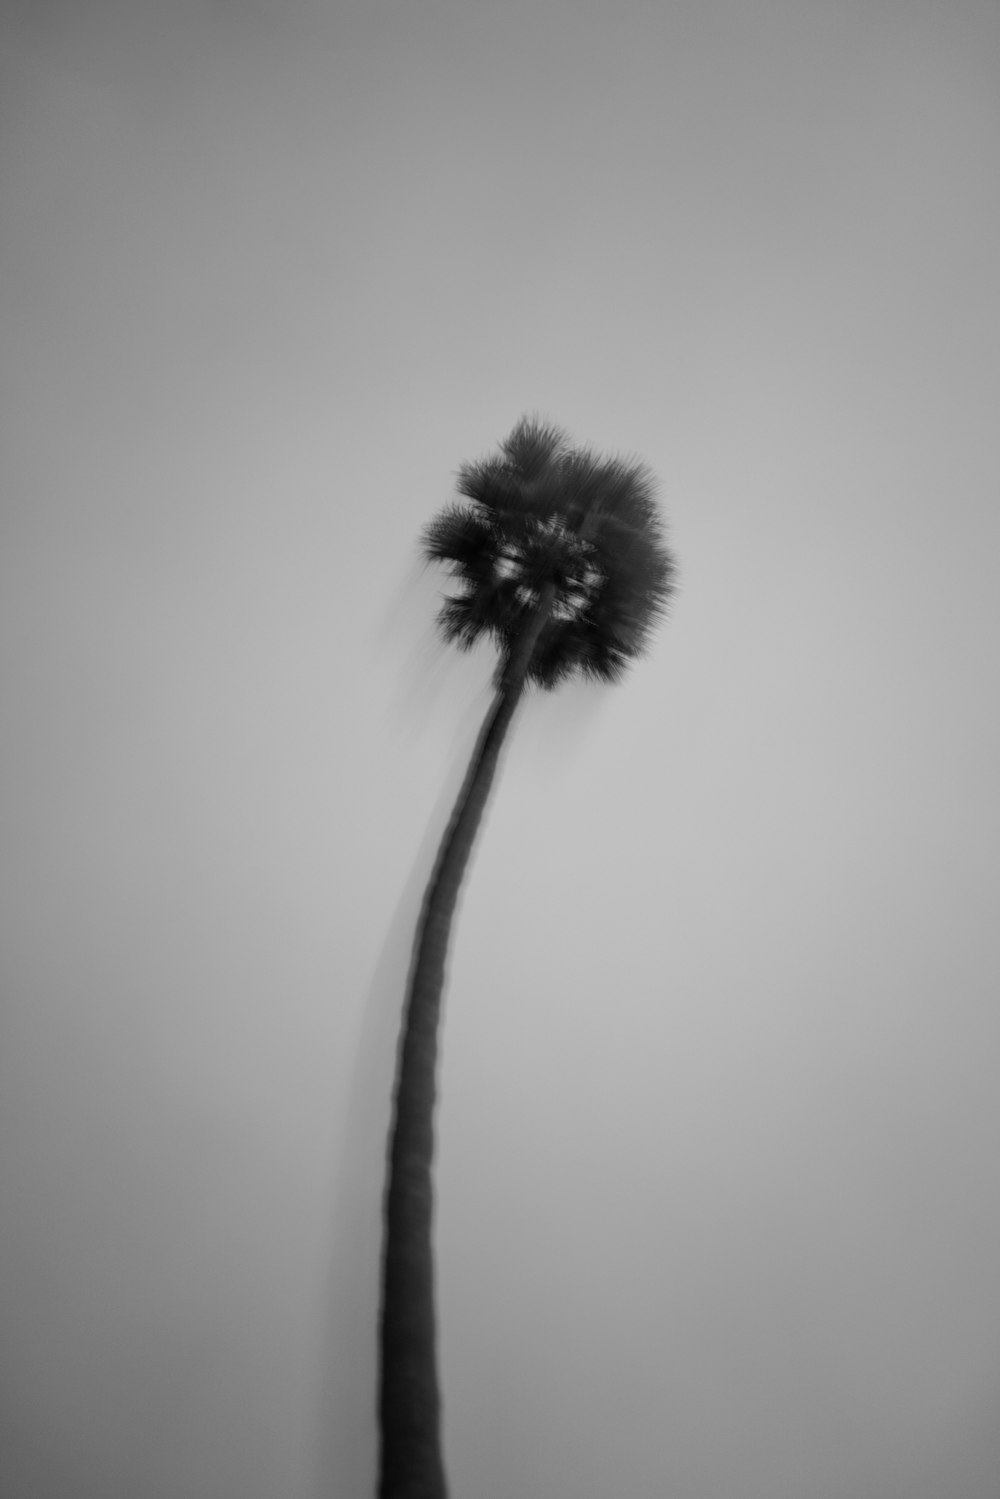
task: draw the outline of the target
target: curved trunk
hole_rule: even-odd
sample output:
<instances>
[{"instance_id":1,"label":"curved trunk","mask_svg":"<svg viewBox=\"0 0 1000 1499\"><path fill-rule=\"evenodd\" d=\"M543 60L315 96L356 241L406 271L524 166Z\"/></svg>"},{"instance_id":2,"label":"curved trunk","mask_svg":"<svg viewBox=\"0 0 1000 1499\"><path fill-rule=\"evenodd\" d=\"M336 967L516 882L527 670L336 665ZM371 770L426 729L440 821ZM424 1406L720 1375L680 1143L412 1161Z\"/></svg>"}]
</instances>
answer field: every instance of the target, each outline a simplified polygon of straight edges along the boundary
<instances>
[{"instance_id":1,"label":"curved trunk","mask_svg":"<svg viewBox=\"0 0 1000 1499\"><path fill-rule=\"evenodd\" d=\"M446 1499L440 1428L440 1396L437 1370L432 1231L433 1122L438 1024L450 931L461 883L495 776L502 746L525 686L527 667L550 606L550 588L545 590L531 625L517 643L481 731L427 887L415 939L398 1060L384 1209L384 1247L380 1340L380 1499Z\"/></svg>"}]
</instances>

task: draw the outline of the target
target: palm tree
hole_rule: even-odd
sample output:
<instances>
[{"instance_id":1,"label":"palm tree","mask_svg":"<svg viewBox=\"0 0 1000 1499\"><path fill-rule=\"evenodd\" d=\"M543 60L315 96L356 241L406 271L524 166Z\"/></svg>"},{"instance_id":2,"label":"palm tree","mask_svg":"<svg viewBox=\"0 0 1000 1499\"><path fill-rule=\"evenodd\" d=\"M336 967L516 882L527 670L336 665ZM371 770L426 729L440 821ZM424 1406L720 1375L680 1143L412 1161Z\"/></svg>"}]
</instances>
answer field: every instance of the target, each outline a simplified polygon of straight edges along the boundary
<instances>
[{"instance_id":1,"label":"palm tree","mask_svg":"<svg viewBox=\"0 0 1000 1499\"><path fill-rule=\"evenodd\" d=\"M575 672L613 682L644 647L673 590L674 560L664 544L651 475L643 465L572 449L559 428L527 417L519 422L495 456L462 466L457 479L463 502L447 506L427 527L422 538L425 558L448 565L459 586L440 609L439 624L446 639L467 650L487 635L499 648L494 697L439 850L425 895L415 938L397 1067L394 1115L388 1154L380 1341L380 1499L445 1499L446 1485L441 1450L432 1246L432 1169L437 1033L450 929L460 887L513 715L529 682L548 690Z\"/></svg>"}]
</instances>

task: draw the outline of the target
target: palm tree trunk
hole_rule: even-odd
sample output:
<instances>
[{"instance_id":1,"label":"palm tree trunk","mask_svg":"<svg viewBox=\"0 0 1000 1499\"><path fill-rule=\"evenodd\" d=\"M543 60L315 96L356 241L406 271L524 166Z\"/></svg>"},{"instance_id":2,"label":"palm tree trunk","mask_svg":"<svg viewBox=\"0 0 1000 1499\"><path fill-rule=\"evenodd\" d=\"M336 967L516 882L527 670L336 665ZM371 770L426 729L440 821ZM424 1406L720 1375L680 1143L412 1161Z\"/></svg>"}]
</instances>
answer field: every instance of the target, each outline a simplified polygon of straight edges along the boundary
<instances>
[{"instance_id":1,"label":"palm tree trunk","mask_svg":"<svg viewBox=\"0 0 1000 1499\"><path fill-rule=\"evenodd\" d=\"M438 1025L450 931L462 881L495 775L503 744L525 686L527 668L551 604L552 588L544 589L531 625L516 644L483 727L441 844L425 895L415 939L399 1053L384 1210L384 1247L380 1343L380 1458L379 1499L446 1499L446 1486L441 1445L439 1380L437 1371L432 1224L433 1123Z\"/></svg>"}]
</instances>

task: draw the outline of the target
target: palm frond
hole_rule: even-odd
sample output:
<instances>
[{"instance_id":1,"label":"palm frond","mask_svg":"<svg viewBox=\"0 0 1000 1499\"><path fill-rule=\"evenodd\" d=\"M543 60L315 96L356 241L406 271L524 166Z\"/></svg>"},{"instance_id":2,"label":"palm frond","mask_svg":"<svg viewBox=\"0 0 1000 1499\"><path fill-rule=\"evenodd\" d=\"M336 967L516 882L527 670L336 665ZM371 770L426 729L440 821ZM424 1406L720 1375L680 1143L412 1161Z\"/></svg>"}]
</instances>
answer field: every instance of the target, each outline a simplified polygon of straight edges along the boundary
<instances>
[{"instance_id":1,"label":"palm frond","mask_svg":"<svg viewBox=\"0 0 1000 1499\"><path fill-rule=\"evenodd\" d=\"M487 517L473 508L453 505L445 508L425 528L421 540L424 559L451 565L454 570L479 577L483 567L488 565L495 551L496 541L493 528Z\"/></svg>"},{"instance_id":2,"label":"palm frond","mask_svg":"<svg viewBox=\"0 0 1000 1499\"><path fill-rule=\"evenodd\" d=\"M523 417L500 446L508 466L522 483L529 483L541 476L544 471L558 463L569 452L568 437L558 426L535 417Z\"/></svg>"},{"instance_id":3,"label":"palm frond","mask_svg":"<svg viewBox=\"0 0 1000 1499\"><path fill-rule=\"evenodd\" d=\"M505 465L495 459L485 459L462 465L458 472L456 486L459 493L491 513L501 513L518 502L519 490L515 474Z\"/></svg>"}]
</instances>

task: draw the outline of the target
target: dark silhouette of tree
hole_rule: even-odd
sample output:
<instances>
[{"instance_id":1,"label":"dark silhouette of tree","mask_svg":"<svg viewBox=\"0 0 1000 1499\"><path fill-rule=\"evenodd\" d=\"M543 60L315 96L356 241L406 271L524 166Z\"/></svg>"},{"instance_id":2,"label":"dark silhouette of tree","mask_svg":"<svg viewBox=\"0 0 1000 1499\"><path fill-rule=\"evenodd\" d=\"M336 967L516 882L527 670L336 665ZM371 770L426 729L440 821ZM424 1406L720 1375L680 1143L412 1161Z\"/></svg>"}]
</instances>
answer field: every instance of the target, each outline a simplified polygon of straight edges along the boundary
<instances>
[{"instance_id":1,"label":"dark silhouette of tree","mask_svg":"<svg viewBox=\"0 0 1000 1499\"><path fill-rule=\"evenodd\" d=\"M467 650L484 636L492 637L499 654L493 699L427 886L414 944L397 1066L394 1112L388 1154L380 1340L380 1499L445 1499L446 1485L441 1447L432 1242L432 1171L437 1033L450 929L462 881L510 724L529 682L548 690L575 673L614 682L643 650L673 591L674 561L664 542L652 476L644 465L573 449L558 427L522 418L494 457L461 466L457 488L464 502L448 505L427 527L422 538L425 557L448 565L458 586L445 600L438 619L444 638Z\"/></svg>"}]
</instances>

